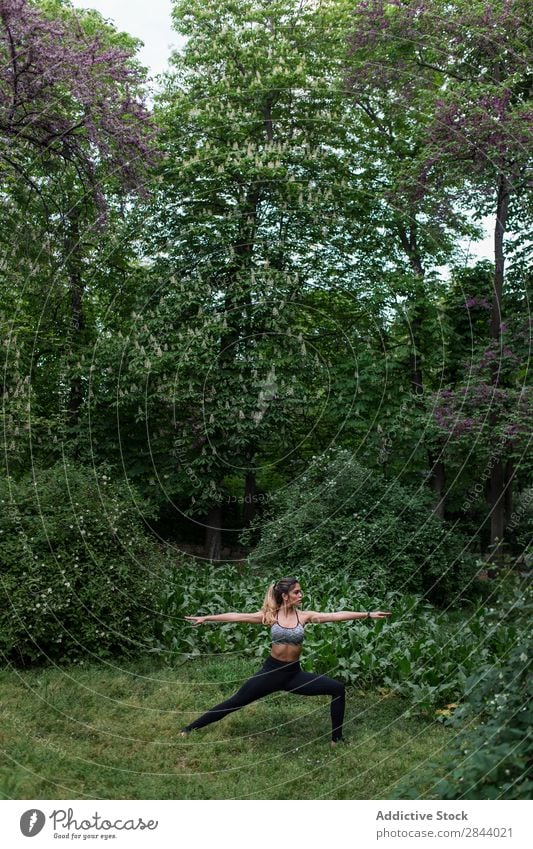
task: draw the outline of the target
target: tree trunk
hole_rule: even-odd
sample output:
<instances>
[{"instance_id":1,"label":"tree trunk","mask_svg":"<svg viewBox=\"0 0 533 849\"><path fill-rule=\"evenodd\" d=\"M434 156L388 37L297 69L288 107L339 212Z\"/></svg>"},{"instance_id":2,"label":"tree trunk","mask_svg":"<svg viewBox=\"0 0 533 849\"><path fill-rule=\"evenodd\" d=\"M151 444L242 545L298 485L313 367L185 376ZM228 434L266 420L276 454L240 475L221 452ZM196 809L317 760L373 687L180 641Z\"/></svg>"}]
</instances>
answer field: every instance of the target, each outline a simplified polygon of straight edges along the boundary
<instances>
[{"instance_id":1,"label":"tree trunk","mask_svg":"<svg viewBox=\"0 0 533 849\"><path fill-rule=\"evenodd\" d=\"M205 552L209 560L214 561L219 561L221 556L221 541L222 519L222 506L218 504L210 508L207 515L205 533Z\"/></svg>"},{"instance_id":2,"label":"tree trunk","mask_svg":"<svg viewBox=\"0 0 533 849\"><path fill-rule=\"evenodd\" d=\"M256 495L257 489L255 472L247 470L245 478L244 498L243 521L244 527L248 527L253 520L256 514Z\"/></svg>"},{"instance_id":3,"label":"tree trunk","mask_svg":"<svg viewBox=\"0 0 533 849\"><path fill-rule=\"evenodd\" d=\"M510 523L513 510L513 483L515 472L513 459L509 458L506 463L504 474L505 500L504 508L505 512L505 527L507 527Z\"/></svg>"},{"instance_id":4,"label":"tree trunk","mask_svg":"<svg viewBox=\"0 0 533 849\"><path fill-rule=\"evenodd\" d=\"M491 338L499 342L501 334L501 306L503 293L504 275L504 258L503 243L509 204L509 187L506 177L502 174L499 179L497 203L496 220L494 236L495 265L491 319Z\"/></svg>"},{"instance_id":5,"label":"tree trunk","mask_svg":"<svg viewBox=\"0 0 533 849\"><path fill-rule=\"evenodd\" d=\"M500 174L498 186L496 220L494 236L495 264L491 318L491 338L500 347L502 314L501 312L504 278L504 258L503 243L509 203L509 186L505 175ZM491 468L490 480L489 501L491 522L490 529L490 548L489 559L499 561L503 552L504 533L505 529L505 460L499 455ZM499 358L495 357L491 375L492 386L497 387L500 381L500 373ZM495 429L497 424L497 413L491 413L489 417L490 426Z\"/></svg>"},{"instance_id":6,"label":"tree trunk","mask_svg":"<svg viewBox=\"0 0 533 849\"><path fill-rule=\"evenodd\" d=\"M444 518L445 498L444 492L446 479L444 462L440 453L436 459L430 450L428 453L430 468L430 485L434 495L434 502L433 513L442 520Z\"/></svg>"},{"instance_id":7,"label":"tree trunk","mask_svg":"<svg viewBox=\"0 0 533 849\"><path fill-rule=\"evenodd\" d=\"M68 224L65 242L65 249L66 253L65 262L69 281L71 313L71 356L75 359L81 347L80 342L85 326L83 303L84 290L80 252L79 210L73 205L68 214ZM70 380L68 407L70 423L74 425L78 423L83 397L82 381L80 375L73 375Z\"/></svg>"}]
</instances>

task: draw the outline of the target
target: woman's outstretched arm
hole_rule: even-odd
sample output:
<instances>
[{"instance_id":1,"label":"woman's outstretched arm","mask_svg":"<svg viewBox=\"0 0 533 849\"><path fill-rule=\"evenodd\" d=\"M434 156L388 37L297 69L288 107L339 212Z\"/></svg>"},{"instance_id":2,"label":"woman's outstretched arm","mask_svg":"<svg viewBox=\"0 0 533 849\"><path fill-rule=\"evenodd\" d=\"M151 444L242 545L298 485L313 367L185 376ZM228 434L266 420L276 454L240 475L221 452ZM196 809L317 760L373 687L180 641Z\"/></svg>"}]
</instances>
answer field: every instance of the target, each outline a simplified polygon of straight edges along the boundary
<instances>
[{"instance_id":1,"label":"woman's outstretched arm","mask_svg":"<svg viewBox=\"0 0 533 849\"><path fill-rule=\"evenodd\" d=\"M344 611L328 613L323 613L312 611L306 611L301 614L305 616L305 622L312 624L321 624L330 622L349 621L360 619L381 619L392 615L391 612L376 611L370 612L364 612Z\"/></svg>"},{"instance_id":2,"label":"woman's outstretched arm","mask_svg":"<svg viewBox=\"0 0 533 849\"><path fill-rule=\"evenodd\" d=\"M186 616L185 619L190 622L194 627L208 622L226 623L231 622L242 622L254 624L262 624L262 620L263 614L261 610L254 613L246 613L232 612L202 616Z\"/></svg>"}]
</instances>

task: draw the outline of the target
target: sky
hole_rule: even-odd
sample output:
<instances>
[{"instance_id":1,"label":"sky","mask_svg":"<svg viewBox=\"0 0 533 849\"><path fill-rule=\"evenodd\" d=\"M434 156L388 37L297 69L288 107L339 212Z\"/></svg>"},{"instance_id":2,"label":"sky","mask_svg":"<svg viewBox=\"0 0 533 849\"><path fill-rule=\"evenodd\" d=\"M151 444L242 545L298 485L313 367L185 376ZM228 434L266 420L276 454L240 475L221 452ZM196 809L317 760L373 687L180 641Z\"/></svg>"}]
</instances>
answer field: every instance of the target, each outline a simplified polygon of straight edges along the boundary
<instances>
[{"instance_id":1,"label":"sky","mask_svg":"<svg viewBox=\"0 0 533 849\"><path fill-rule=\"evenodd\" d=\"M184 40L171 29L171 0L107 0L71 0L75 8L95 8L107 19L112 21L117 28L141 39L145 43L139 55L141 62L149 68L152 76L159 74L165 70L171 49L179 47ZM465 254L465 265L472 264L473 258L486 258L493 259L493 247L492 220L484 219L486 237L478 243L462 242L462 248Z\"/></svg>"},{"instance_id":2,"label":"sky","mask_svg":"<svg viewBox=\"0 0 533 849\"><path fill-rule=\"evenodd\" d=\"M139 38L144 42L144 46L140 52L139 57L142 63L149 67L152 75L158 74L165 70L171 49L179 46L182 40L171 28L171 0L121 0L71 0L75 8L95 8L107 19L112 21L118 29Z\"/></svg>"}]
</instances>

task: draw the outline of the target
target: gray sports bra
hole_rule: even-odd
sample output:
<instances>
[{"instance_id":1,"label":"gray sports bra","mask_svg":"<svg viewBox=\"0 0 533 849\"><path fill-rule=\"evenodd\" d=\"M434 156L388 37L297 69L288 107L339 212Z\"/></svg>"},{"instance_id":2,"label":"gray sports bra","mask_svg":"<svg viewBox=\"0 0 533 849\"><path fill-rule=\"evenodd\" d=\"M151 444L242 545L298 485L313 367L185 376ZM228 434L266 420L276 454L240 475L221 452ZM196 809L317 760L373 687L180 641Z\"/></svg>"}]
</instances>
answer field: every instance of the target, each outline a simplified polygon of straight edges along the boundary
<instances>
[{"instance_id":1,"label":"gray sports bra","mask_svg":"<svg viewBox=\"0 0 533 849\"><path fill-rule=\"evenodd\" d=\"M279 623L276 616L276 621L271 627L272 644L287 644L300 645L303 643L304 635L304 627L299 621L298 614L296 610L297 621L297 625L293 628L282 627Z\"/></svg>"}]
</instances>

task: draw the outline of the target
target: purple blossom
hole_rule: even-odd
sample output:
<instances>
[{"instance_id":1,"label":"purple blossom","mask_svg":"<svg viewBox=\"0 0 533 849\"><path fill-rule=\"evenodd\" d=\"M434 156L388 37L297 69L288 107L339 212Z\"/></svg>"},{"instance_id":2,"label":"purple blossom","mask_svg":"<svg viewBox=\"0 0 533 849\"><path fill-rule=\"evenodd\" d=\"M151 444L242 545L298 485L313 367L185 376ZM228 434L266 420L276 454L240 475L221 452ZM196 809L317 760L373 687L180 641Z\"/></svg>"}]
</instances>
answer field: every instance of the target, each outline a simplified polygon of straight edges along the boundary
<instances>
[{"instance_id":1,"label":"purple blossom","mask_svg":"<svg viewBox=\"0 0 533 849\"><path fill-rule=\"evenodd\" d=\"M446 15L435 20L434 7L420 0L367 0L355 4L349 50L355 61L354 70L348 80L356 98L374 93L388 98L390 89L395 92L395 104L403 103L407 111L416 105L425 82L435 97L433 117L425 127L426 157L420 162L416 186L411 195L413 200L421 202L432 188L439 186L440 172L447 173L447 165L462 160L469 164L472 177L482 177L476 184L477 193L489 197L494 187L494 173L505 173L510 183L516 178L521 180L526 163L532 127L532 115L511 96L516 86L514 75L527 73L528 59L527 49L519 50L517 44L526 44L522 5L515 0L504 0L495 6L488 0L482 0L471 8L452 5ZM445 94L436 92L434 80L426 71L426 60L429 66L436 64L449 69L452 75L465 76L469 84L463 87L451 85ZM501 79L491 78L491 68L502 67L505 76ZM452 55L447 56L447 43Z\"/></svg>"},{"instance_id":2,"label":"purple blossom","mask_svg":"<svg viewBox=\"0 0 533 849\"><path fill-rule=\"evenodd\" d=\"M466 419L456 421L453 426L452 431L452 435L457 436L461 436L466 433L470 432L474 426L474 420L470 418L464 418Z\"/></svg>"},{"instance_id":3,"label":"purple blossom","mask_svg":"<svg viewBox=\"0 0 533 849\"><path fill-rule=\"evenodd\" d=\"M127 189L140 189L146 165L154 158L152 143L156 133L140 92L144 81L141 72L130 62L131 54L125 48L103 44L101 35L87 35L72 9L66 17L51 20L27 0L0 0L0 131L11 146L28 142L39 153L56 156L75 163L84 174L98 199L102 194L97 185L97 171L104 163L112 173L118 174Z\"/></svg>"},{"instance_id":4,"label":"purple blossom","mask_svg":"<svg viewBox=\"0 0 533 849\"><path fill-rule=\"evenodd\" d=\"M465 309L481 308L491 310L491 306L485 298L479 298L471 296L465 300L464 305Z\"/></svg>"}]
</instances>

